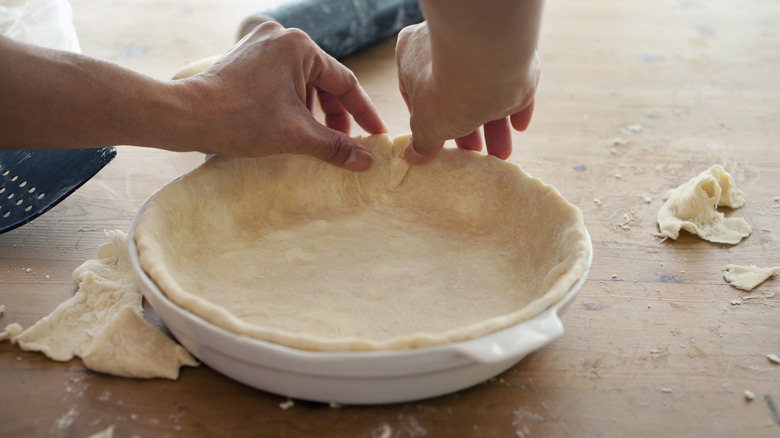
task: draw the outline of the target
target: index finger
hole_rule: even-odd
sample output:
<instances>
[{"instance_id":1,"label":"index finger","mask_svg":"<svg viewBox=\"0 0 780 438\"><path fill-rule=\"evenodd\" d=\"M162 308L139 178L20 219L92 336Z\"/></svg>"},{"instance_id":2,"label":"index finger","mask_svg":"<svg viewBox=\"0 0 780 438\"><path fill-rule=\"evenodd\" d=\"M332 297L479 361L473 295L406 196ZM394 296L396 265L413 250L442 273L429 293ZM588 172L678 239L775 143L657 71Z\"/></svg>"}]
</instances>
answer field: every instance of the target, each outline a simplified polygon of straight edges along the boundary
<instances>
[{"instance_id":1,"label":"index finger","mask_svg":"<svg viewBox=\"0 0 780 438\"><path fill-rule=\"evenodd\" d=\"M377 110L364 90L359 84L354 74L347 68L333 58L323 52L317 58L312 68L312 74L309 79L309 83L337 99L348 113L352 115L356 123L371 134L386 133L387 129Z\"/></svg>"},{"instance_id":2,"label":"index finger","mask_svg":"<svg viewBox=\"0 0 780 438\"><path fill-rule=\"evenodd\" d=\"M340 101L332 95L322 90L318 90L317 94L319 99L320 107L324 113L325 123L326 126L349 135L350 127L350 121L348 113Z\"/></svg>"}]
</instances>

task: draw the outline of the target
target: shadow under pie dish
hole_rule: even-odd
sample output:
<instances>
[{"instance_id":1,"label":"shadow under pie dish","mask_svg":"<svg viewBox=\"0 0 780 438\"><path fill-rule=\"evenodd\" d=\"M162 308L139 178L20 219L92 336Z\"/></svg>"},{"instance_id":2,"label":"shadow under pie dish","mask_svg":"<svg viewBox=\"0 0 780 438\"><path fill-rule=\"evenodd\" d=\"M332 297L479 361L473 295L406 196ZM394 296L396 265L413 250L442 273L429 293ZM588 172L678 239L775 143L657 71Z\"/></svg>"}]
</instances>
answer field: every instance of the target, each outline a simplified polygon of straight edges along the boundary
<instances>
[{"instance_id":1,"label":"shadow under pie dish","mask_svg":"<svg viewBox=\"0 0 780 438\"><path fill-rule=\"evenodd\" d=\"M445 148L436 159L422 166L409 166L401 157L407 137L374 136L359 138L375 159L368 172L350 172L302 155L281 155L256 159L212 158L198 168L167 184L147 200L134 220L130 238L130 256L145 296L183 346L217 371L252 386L291 397L338 403L385 403L426 398L471 386L504 371L529 353L563 334L560 316L586 278L591 259L591 246L580 211L564 200L554 188L523 172L517 165L470 151Z\"/></svg>"}]
</instances>

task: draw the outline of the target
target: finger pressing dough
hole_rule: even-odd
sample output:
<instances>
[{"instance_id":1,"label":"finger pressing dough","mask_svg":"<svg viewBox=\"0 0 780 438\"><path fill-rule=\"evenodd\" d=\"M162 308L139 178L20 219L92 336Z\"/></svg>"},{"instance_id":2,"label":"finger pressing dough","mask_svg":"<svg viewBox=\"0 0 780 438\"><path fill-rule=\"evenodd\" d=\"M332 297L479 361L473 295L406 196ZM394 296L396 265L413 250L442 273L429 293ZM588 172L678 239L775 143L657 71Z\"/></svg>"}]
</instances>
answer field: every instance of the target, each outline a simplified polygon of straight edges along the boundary
<instances>
[{"instance_id":1,"label":"finger pressing dough","mask_svg":"<svg viewBox=\"0 0 780 438\"><path fill-rule=\"evenodd\" d=\"M708 241L718 243L736 244L751 233L751 226L742 218L726 218L723 213L717 212L716 207L740 208L744 203L744 197L742 191L736 188L732 177L719 165L715 165L691 180L670 191L665 202L658 213L657 220L660 231L659 236L677 239L682 228Z\"/></svg>"},{"instance_id":2,"label":"finger pressing dough","mask_svg":"<svg viewBox=\"0 0 780 438\"><path fill-rule=\"evenodd\" d=\"M561 298L588 269L589 247L581 213L550 186L524 172L516 165L470 151L446 149L429 164L410 167L401 156L407 139L378 135L359 139L373 155L373 166L365 172L349 172L304 155L281 155L256 159L216 157L159 191L141 215L134 232L142 267L172 301L213 323L238 334L308 350L378 350L415 348L474 338L534 317Z\"/></svg>"}]
</instances>

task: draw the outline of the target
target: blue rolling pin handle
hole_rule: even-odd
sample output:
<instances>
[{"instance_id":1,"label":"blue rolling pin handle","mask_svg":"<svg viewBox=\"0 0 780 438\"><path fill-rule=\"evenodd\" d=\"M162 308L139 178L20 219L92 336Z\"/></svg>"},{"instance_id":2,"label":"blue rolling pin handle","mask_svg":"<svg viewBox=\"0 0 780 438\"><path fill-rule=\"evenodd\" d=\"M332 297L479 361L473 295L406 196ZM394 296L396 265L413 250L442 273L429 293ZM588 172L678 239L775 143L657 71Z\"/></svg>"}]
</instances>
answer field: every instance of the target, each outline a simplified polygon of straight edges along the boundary
<instances>
[{"instance_id":1,"label":"blue rolling pin handle","mask_svg":"<svg viewBox=\"0 0 780 438\"><path fill-rule=\"evenodd\" d=\"M363 48L393 35L409 24L421 23L424 19L418 0L298 0L280 4L246 18L239 29L239 39L263 22L273 20L288 28L298 28L305 32L327 53L337 59L345 57Z\"/></svg>"}]
</instances>

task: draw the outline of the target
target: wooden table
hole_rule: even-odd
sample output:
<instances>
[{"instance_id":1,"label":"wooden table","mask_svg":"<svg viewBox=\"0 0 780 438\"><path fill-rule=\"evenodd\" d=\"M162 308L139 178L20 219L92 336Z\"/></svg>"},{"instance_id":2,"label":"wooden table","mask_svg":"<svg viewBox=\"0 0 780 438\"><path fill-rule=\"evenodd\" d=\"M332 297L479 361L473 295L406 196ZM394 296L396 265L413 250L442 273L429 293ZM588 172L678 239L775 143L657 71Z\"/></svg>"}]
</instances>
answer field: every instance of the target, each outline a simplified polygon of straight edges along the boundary
<instances>
[{"instance_id":1,"label":"wooden table","mask_svg":"<svg viewBox=\"0 0 780 438\"><path fill-rule=\"evenodd\" d=\"M510 159L554 186L582 209L594 244L595 258L590 277L563 321L568 331L559 341L531 355L504 374L468 390L430 400L386 406L332 408L327 405L300 401L286 411L279 407L286 399L237 384L204 366L184 369L179 381L123 379L86 371L79 360L59 364L5 342L0 345L0 436L84 437L115 424L117 437L221 436L490 437L616 436L780 437L780 367L767 360L767 353L780 354L780 278L771 279L749 294L730 287L721 276L727 263L780 266L780 7L773 1L673 0L660 2L616 0L558 0L546 5L540 48L543 70L534 122L527 134L515 134L516 152ZM201 163L202 156L122 147L116 159L90 182L40 219L0 237L0 304L6 305L0 327L15 321L27 328L75 292L70 272L106 242L103 229L127 229L137 208L158 186ZM228 49L241 18L261 8L259 2L243 0L141 1L73 0L83 51L164 78L184 63ZM665 192L714 164L723 164L746 194L746 206L728 214L746 218L754 230L750 237L735 246L708 243L685 233L678 241L658 241L655 217ZM392 41L386 41L347 59L395 134L408 130L408 115L397 90ZM149 310L146 317L159 326L163 325ZM744 390L755 392L755 400L746 400ZM625 129L640 124L640 133Z\"/></svg>"}]
</instances>

